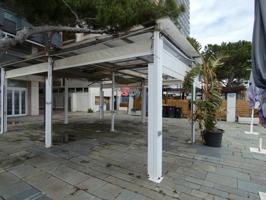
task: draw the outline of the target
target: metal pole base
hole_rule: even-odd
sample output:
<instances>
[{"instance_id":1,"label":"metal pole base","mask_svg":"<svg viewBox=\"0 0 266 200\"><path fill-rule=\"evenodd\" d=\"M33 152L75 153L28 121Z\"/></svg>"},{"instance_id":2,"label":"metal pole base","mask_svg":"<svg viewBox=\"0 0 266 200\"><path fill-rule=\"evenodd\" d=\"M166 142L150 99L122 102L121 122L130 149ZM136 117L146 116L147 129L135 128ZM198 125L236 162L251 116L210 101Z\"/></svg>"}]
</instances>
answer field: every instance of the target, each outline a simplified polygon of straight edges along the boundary
<instances>
[{"instance_id":1,"label":"metal pole base","mask_svg":"<svg viewBox=\"0 0 266 200\"><path fill-rule=\"evenodd\" d=\"M114 132L115 132L114 125L116 112L114 111L112 111L112 117L111 126L111 130L109 131Z\"/></svg>"},{"instance_id":2,"label":"metal pole base","mask_svg":"<svg viewBox=\"0 0 266 200\"><path fill-rule=\"evenodd\" d=\"M266 149L261 149L257 147L250 147L250 152L253 153L263 154L266 155Z\"/></svg>"},{"instance_id":3,"label":"metal pole base","mask_svg":"<svg viewBox=\"0 0 266 200\"><path fill-rule=\"evenodd\" d=\"M245 134L250 135L260 135L258 134L260 133L256 132L245 131Z\"/></svg>"},{"instance_id":4,"label":"metal pole base","mask_svg":"<svg viewBox=\"0 0 266 200\"><path fill-rule=\"evenodd\" d=\"M150 181L157 183L161 183L161 182L163 179L163 177L158 177L160 178L156 179L149 178Z\"/></svg>"},{"instance_id":5,"label":"metal pole base","mask_svg":"<svg viewBox=\"0 0 266 200\"><path fill-rule=\"evenodd\" d=\"M266 193L260 192L259 193L260 199L262 200L266 200Z\"/></svg>"}]
</instances>

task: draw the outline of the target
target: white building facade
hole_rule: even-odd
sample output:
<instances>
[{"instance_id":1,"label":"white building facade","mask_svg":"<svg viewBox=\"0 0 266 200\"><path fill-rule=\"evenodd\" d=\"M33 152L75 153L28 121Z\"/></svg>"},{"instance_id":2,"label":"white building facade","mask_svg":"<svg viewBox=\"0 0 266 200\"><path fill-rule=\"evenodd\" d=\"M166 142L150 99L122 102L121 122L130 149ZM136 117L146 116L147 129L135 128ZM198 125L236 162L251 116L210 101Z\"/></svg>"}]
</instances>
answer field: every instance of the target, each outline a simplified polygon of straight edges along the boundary
<instances>
[{"instance_id":1,"label":"white building facade","mask_svg":"<svg viewBox=\"0 0 266 200\"><path fill-rule=\"evenodd\" d=\"M178 23L179 23L178 25L181 32L183 34L187 37L190 35L190 0L177 0L177 2L179 5L183 5L185 9L185 12L180 15L178 19Z\"/></svg>"}]
</instances>

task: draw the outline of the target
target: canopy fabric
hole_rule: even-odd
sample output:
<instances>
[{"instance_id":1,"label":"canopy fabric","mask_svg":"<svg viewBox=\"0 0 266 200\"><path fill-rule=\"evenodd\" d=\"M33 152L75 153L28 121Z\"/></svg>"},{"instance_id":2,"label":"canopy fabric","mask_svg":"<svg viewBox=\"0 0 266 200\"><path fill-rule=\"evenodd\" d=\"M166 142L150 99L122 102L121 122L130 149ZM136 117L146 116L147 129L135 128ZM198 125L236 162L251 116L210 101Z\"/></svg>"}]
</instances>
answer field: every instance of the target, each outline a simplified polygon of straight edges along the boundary
<instances>
[{"instance_id":1,"label":"canopy fabric","mask_svg":"<svg viewBox=\"0 0 266 200\"><path fill-rule=\"evenodd\" d=\"M264 0L255 0L255 18L253 34L253 40L252 61L252 70L255 83L256 87L262 88L266 89L266 1Z\"/></svg>"},{"instance_id":2,"label":"canopy fabric","mask_svg":"<svg viewBox=\"0 0 266 200\"><path fill-rule=\"evenodd\" d=\"M260 122L262 126L266 128L266 89L259 88L255 86L254 79L252 73L251 73L248 91L249 103L249 105L251 109L258 109L259 113Z\"/></svg>"},{"instance_id":3,"label":"canopy fabric","mask_svg":"<svg viewBox=\"0 0 266 200\"><path fill-rule=\"evenodd\" d=\"M259 115L261 124L266 128L266 0L255 0L255 17L253 34L253 38L252 61L252 71L250 85L248 90L250 102L250 107L254 109L257 101L259 104Z\"/></svg>"}]
</instances>

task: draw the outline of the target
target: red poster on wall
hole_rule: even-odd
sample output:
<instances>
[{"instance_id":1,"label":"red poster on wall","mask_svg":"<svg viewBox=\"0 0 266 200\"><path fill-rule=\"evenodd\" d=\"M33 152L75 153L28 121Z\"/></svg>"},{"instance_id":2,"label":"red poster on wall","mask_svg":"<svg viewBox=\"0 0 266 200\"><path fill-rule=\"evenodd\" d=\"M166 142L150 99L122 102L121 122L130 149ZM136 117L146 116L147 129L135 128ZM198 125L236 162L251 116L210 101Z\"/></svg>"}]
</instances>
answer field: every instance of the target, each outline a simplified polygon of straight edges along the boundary
<instances>
[{"instance_id":1,"label":"red poster on wall","mask_svg":"<svg viewBox=\"0 0 266 200\"><path fill-rule=\"evenodd\" d=\"M126 97L130 96L129 95L129 88L128 87L124 87L123 89L122 87L122 91L121 89L122 93L121 96Z\"/></svg>"}]
</instances>

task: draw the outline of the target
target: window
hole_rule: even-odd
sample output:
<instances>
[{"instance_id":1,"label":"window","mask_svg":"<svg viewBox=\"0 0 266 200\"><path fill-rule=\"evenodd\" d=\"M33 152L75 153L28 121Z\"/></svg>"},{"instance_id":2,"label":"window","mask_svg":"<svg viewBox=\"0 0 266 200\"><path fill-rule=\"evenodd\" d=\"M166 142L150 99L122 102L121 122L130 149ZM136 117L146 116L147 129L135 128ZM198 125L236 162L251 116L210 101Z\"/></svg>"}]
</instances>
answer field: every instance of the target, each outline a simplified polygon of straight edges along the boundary
<instances>
[{"instance_id":1,"label":"window","mask_svg":"<svg viewBox=\"0 0 266 200\"><path fill-rule=\"evenodd\" d=\"M27 111L26 112L27 104L27 90L24 88L9 88L7 91L7 115L9 116L13 116L26 115Z\"/></svg>"}]
</instances>

